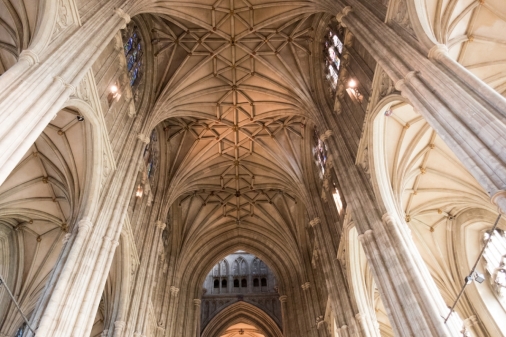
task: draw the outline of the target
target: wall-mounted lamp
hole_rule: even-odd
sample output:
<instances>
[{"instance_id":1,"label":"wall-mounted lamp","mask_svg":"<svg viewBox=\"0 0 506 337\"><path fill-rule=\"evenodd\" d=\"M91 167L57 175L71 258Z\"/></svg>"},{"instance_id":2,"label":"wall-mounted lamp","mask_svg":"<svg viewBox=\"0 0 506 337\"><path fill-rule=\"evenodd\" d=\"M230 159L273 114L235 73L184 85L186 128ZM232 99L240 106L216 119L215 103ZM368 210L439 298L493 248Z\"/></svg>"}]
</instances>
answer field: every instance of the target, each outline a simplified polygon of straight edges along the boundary
<instances>
[{"instance_id":1,"label":"wall-mounted lamp","mask_svg":"<svg viewBox=\"0 0 506 337\"><path fill-rule=\"evenodd\" d=\"M354 96L357 100L361 102L363 98L362 94L360 92L357 87L358 83L353 79L350 79L348 82L348 88L347 90L350 95L350 96Z\"/></svg>"},{"instance_id":2,"label":"wall-mounted lamp","mask_svg":"<svg viewBox=\"0 0 506 337\"><path fill-rule=\"evenodd\" d=\"M141 198L143 195L143 188L141 184L139 184L137 188L136 195L136 197Z\"/></svg>"},{"instance_id":3,"label":"wall-mounted lamp","mask_svg":"<svg viewBox=\"0 0 506 337\"><path fill-rule=\"evenodd\" d=\"M119 93L119 88L117 84L112 84L109 90L108 99L109 106L111 106L114 100L118 101L121 96L120 91Z\"/></svg>"}]
</instances>

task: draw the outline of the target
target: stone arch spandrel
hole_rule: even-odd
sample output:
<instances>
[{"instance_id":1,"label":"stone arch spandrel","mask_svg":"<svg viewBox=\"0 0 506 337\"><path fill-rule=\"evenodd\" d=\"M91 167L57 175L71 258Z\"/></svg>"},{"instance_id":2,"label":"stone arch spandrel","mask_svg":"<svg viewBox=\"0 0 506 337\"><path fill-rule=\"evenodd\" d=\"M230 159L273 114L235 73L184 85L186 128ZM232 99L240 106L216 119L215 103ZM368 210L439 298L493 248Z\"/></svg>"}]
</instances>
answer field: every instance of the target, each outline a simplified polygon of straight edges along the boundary
<instances>
[{"instance_id":1,"label":"stone arch spandrel","mask_svg":"<svg viewBox=\"0 0 506 337\"><path fill-rule=\"evenodd\" d=\"M210 321L204 329L201 336L204 337L212 337L219 336L230 326L237 323L244 323L253 325L263 332L265 336L274 337L283 337L283 333L269 315L268 315L260 309L253 305L245 302L236 302L223 310Z\"/></svg>"}]
</instances>

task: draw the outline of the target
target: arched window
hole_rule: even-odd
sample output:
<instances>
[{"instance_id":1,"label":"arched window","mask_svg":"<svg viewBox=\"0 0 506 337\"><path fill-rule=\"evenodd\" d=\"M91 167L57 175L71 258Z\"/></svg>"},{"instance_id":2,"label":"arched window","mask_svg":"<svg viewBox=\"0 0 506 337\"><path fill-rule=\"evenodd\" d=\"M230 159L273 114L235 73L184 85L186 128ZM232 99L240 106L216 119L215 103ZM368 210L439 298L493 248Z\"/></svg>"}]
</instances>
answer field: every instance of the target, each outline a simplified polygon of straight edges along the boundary
<instances>
[{"instance_id":1,"label":"arched window","mask_svg":"<svg viewBox=\"0 0 506 337\"><path fill-rule=\"evenodd\" d=\"M266 264L262 261L260 261L260 274L267 274L267 268Z\"/></svg>"},{"instance_id":2,"label":"arched window","mask_svg":"<svg viewBox=\"0 0 506 337\"><path fill-rule=\"evenodd\" d=\"M247 262L243 259L241 262L241 275L245 275L248 274L248 269Z\"/></svg>"},{"instance_id":3,"label":"arched window","mask_svg":"<svg viewBox=\"0 0 506 337\"><path fill-rule=\"evenodd\" d=\"M252 263L252 274L255 274L253 275L259 274L259 261L261 261L257 258L255 258Z\"/></svg>"},{"instance_id":4,"label":"arched window","mask_svg":"<svg viewBox=\"0 0 506 337\"><path fill-rule=\"evenodd\" d=\"M260 279L257 278L253 279L253 287L259 287L260 283L259 285L259 280Z\"/></svg>"},{"instance_id":5,"label":"arched window","mask_svg":"<svg viewBox=\"0 0 506 337\"><path fill-rule=\"evenodd\" d=\"M238 259L234 261L233 268L233 274L235 275L239 275L240 270L239 263Z\"/></svg>"},{"instance_id":6,"label":"arched window","mask_svg":"<svg viewBox=\"0 0 506 337\"><path fill-rule=\"evenodd\" d=\"M150 140L149 144L146 145L143 156L145 162L147 178L151 181L152 178L156 169L158 158L157 147L157 143L158 139L156 129L151 132Z\"/></svg>"},{"instance_id":7,"label":"arched window","mask_svg":"<svg viewBox=\"0 0 506 337\"><path fill-rule=\"evenodd\" d=\"M228 280L224 279L221 281L222 287L223 288L227 288L227 281Z\"/></svg>"},{"instance_id":8,"label":"arched window","mask_svg":"<svg viewBox=\"0 0 506 337\"><path fill-rule=\"evenodd\" d=\"M23 323L16 333L15 336L16 337L21 337L23 336L26 325L26 323Z\"/></svg>"},{"instance_id":9,"label":"arched window","mask_svg":"<svg viewBox=\"0 0 506 337\"><path fill-rule=\"evenodd\" d=\"M219 288L219 281L220 280L216 279L214 281L214 288Z\"/></svg>"},{"instance_id":10,"label":"arched window","mask_svg":"<svg viewBox=\"0 0 506 337\"><path fill-rule=\"evenodd\" d=\"M234 279L234 288L239 288L239 280L238 279Z\"/></svg>"},{"instance_id":11,"label":"arched window","mask_svg":"<svg viewBox=\"0 0 506 337\"><path fill-rule=\"evenodd\" d=\"M491 234L492 237L484 253L484 257L486 261L486 269L490 277L491 284L495 292L503 305L506 305L506 233L502 230L496 229L493 233L485 232L483 238L485 244Z\"/></svg>"},{"instance_id":12,"label":"arched window","mask_svg":"<svg viewBox=\"0 0 506 337\"><path fill-rule=\"evenodd\" d=\"M315 162L318 167L323 175L325 172L325 167L327 159L327 147L325 143L320 139L319 134L317 128L314 129L313 138L313 154Z\"/></svg>"},{"instance_id":13,"label":"arched window","mask_svg":"<svg viewBox=\"0 0 506 337\"><path fill-rule=\"evenodd\" d=\"M327 80L329 84L329 89L331 94L333 95L337 88L338 79L340 67L343 48L343 44L339 36L343 36L343 31L342 27L334 27L331 25L329 25L324 41L324 54L326 70L325 74Z\"/></svg>"},{"instance_id":14,"label":"arched window","mask_svg":"<svg viewBox=\"0 0 506 337\"><path fill-rule=\"evenodd\" d=\"M241 287L243 288L247 288L247 280L243 278L241 281Z\"/></svg>"},{"instance_id":15,"label":"arched window","mask_svg":"<svg viewBox=\"0 0 506 337\"><path fill-rule=\"evenodd\" d=\"M222 276L227 275L228 275L228 264L226 260L223 260L221 263L221 274Z\"/></svg>"},{"instance_id":16,"label":"arched window","mask_svg":"<svg viewBox=\"0 0 506 337\"><path fill-rule=\"evenodd\" d=\"M261 281L261 286L263 287L267 287L267 280L266 278L262 278Z\"/></svg>"},{"instance_id":17,"label":"arched window","mask_svg":"<svg viewBox=\"0 0 506 337\"><path fill-rule=\"evenodd\" d=\"M142 42L140 34L138 28L135 24L131 24L123 31L124 53L125 55L130 86L135 87L138 83L142 75L142 64L143 66L142 57L143 53Z\"/></svg>"}]
</instances>

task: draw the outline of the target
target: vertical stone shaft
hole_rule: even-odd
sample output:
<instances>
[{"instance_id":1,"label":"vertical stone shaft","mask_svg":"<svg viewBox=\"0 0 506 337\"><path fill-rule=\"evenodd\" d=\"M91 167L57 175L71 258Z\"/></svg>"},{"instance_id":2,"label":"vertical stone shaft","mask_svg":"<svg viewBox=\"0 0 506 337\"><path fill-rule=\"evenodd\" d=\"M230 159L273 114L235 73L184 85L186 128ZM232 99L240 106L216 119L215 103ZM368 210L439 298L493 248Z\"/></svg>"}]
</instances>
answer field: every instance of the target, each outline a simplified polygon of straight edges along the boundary
<instances>
[{"instance_id":1,"label":"vertical stone shaft","mask_svg":"<svg viewBox=\"0 0 506 337\"><path fill-rule=\"evenodd\" d=\"M281 306L281 310L283 329L283 335L286 337L287 337L288 323L289 325L287 314L287 306L286 308L287 302L287 295L281 295L279 298L279 299Z\"/></svg>"},{"instance_id":2,"label":"vertical stone shaft","mask_svg":"<svg viewBox=\"0 0 506 337\"><path fill-rule=\"evenodd\" d=\"M335 318L338 325L345 328L342 332L342 336L361 336L361 331L356 323L353 310L340 264L336 257L337 254L331 241L331 237L328 233L324 233L324 229L319 218L315 218L309 223L313 228L318 245L319 252L318 255L322 264L328 291L336 317Z\"/></svg>"},{"instance_id":3,"label":"vertical stone shaft","mask_svg":"<svg viewBox=\"0 0 506 337\"><path fill-rule=\"evenodd\" d=\"M450 59L443 58L443 66L450 65L451 71L443 71L441 65L422 55L359 3L355 0L350 0L354 7L345 7L337 17L351 31L385 71L394 80L395 85L445 142L469 171L492 198L493 202L500 208L502 212L506 212L506 144L506 99L497 95L485 84L476 80L461 67L452 64ZM462 86L462 82L480 83L473 93L469 86ZM395 45L395 48L390 48L386 45ZM464 79L456 79L457 75ZM490 104L486 99L491 99Z\"/></svg>"}]
</instances>

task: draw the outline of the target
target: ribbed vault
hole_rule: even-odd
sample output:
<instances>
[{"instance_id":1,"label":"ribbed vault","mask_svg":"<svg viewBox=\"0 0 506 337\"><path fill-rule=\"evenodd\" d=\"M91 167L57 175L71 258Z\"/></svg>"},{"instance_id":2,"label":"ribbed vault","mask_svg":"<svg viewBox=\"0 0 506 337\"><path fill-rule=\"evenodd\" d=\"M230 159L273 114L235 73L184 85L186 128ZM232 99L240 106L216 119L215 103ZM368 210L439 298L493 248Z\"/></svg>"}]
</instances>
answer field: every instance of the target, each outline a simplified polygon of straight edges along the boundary
<instances>
[{"instance_id":1,"label":"ribbed vault","mask_svg":"<svg viewBox=\"0 0 506 337\"><path fill-rule=\"evenodd\" d=\"M31 313L63 246L63 238L69 230L69 226L77 221L83 199L89 157L89 125L84 121L77 121L77 112L64 108L49 124L0 188L0 226L3 230L11 233L16 249L10 254L11 266L19 266L19 270L12 269L2 275L16 284L15 292L18 296L18 300L25 313ZM0 327L3 332L9 332L18 327L20 317L15 310L12 310Z\"/></svg>"},{"instance_id":2,"label":"ribbed vault","mask_svg":"<svg viewBox=\"0 0 506 337\"><path fill-rule=\"evenodd\" d=\"M4 73L10 67L17 62L18 57L22 50L27 48L33 37L37 21L38 9L41 1L33 0L5 0L0 3L0 74Z\"/></svg>"},{"instance_id":3,"label":"ribbed vault","mask_svg":"<svg viewBox=\"0 0 506 337\"><path fill-rule=\"evenodd\" d=\"M449 1L439 0L414 0L418 13L420 22L429 38L433 41L447 46L451 57L461 64L503 95L506 95L506 39L504 33L506 26L506 3L502 0L489 0L485 1L467 0L453 0Z\"/></svg>"},{"instance_id":4,"label":"ribbed vault","mask_svg":"<svg viewBox=\"0 0 506 337\"><path fill-rule=\"evenodd\" d=\"M459 216L469 210L488 210L493 212L488 196L437 134L420 115L416 113L410 105L400 101L388 103L385 109L392 111L391 115L378 114L375 122L376 142L374 153L377 179L381 186L384 202L389 204L389 211L396 209L396 213L403 217L412 232L413 238L431 274L448 304L452 303L460 290L462 277L457 273L458 267L453 233ZM479 216L476 221L480 221Z\"/></svg>"}]
</instances>

